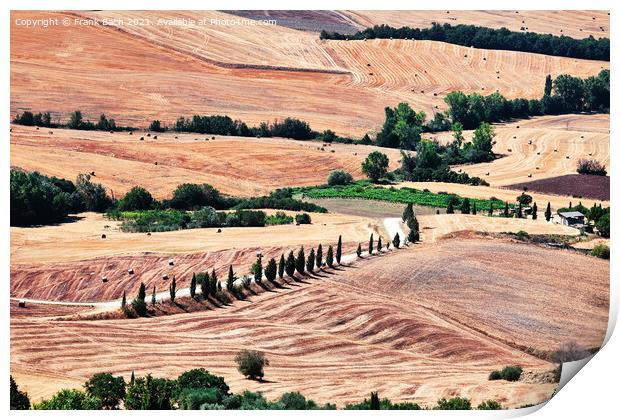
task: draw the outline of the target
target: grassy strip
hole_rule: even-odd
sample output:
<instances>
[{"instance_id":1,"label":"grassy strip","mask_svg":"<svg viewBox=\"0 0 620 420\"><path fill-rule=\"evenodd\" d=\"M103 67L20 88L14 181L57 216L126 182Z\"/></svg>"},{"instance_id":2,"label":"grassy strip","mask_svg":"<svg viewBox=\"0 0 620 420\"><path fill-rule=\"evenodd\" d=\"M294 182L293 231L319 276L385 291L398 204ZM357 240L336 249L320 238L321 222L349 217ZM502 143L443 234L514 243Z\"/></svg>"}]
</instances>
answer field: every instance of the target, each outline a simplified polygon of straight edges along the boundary
<instances>
[{"instance_id":1,"label":"grassy strip","mask_svg":"<svg viewBox=\"0 0 620 420\"><path fill-rule=\"evenodd\" d=\"M442 193L434 193L427 190L419 190L412 188L404 187L400 188L390 187L385 187L374 185L366 181L360 181L355 183L343 186L327 186L305 187L297 188L297 192L302 194L307 197L316 199L325 198L348 198L374 200L402 203L442 208L446 208L451 200L454 207L458 208L465 198L454 194ZM506 202L493 198L486 200L469 198L470 204L476 203L476 207L477 211L488 211L492 203L493 211L498 211L504 208ZM508 207L514 207L510 203Z\"/></svg>"}]
</instances>

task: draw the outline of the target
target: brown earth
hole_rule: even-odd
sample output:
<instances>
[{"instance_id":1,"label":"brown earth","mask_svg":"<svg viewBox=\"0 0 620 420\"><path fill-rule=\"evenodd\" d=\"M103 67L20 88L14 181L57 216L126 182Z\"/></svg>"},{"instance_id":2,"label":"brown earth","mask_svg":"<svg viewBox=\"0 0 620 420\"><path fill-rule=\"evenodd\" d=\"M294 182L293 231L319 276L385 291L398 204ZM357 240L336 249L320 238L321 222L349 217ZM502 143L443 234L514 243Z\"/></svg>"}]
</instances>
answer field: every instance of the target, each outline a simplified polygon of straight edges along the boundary
<instances>
[{"instance_id":1,"label":"brown earth","mask_svg":"<svg viewBox=\"0 0 620 420\"><path fill-rule=\"evenodd\" d=\"M84 380L95 372L108 371L129 377L130 373L175 376L185 370L199 366L224 376L234 391L249 389L264 391L270 399L295 389L318 401L331 401L341 404L362 399L372 390L397 401L410 400L429 405L442 396L460 395L472 398L474 404L491 397L510 407L547 400L554 389L554 384L488 382L488 372L508 364L519 364L529 371L543 372L553 369L550 364L517 349L526 345L538 350L552 350L565 341L574 340L585 346L600 346L607 325L609 265L605 262L587 256L506 241L472 238L416 246L378 258L366 258L341 271L251 298L250 302L235 302L232 306L212 311L136 320L68 321L13 317L11 321L11 370L29 376L23 387L34 395L49 395L53 390L49 378L55 375ZM271 362L264 384L243 379L234 367L234 354L245 347L265 351Z\"/></svg>"},{"instance_id":2,"label":"brown earth","mask_svg":"<svg viewBox=\"0 0 620 420\"><path fill-rule=\"evenodd\" d=\"M307 120L315 130L331 129L342 135L360 136L381 126L384 108L405 101L430 115L438 108L446 108L441 97L450 91L490 93L497 89L507 97L540 97L546 75L570 74L583 77L596 74L610 63L505 51L474 49L430 41L383 40L355 41L320 41L316 33L298 31L280 26L230 26L217 24L186 26L155 25L91 26L72 25L33 29L11 24L11 115L27 110L55 112L54 118L63 121L78 107L89 120L96 120L102 112L120 124L145 127L155 118L170 126L178 116L196 114L226 114L252 124L289 116ZM226 19L232 15L217 12L111 11L83 12L77 16L93 18L142 19ZM14 11L11 22L18 18L77 18L75 13ZM113 52L107 45L115 45Z\"/></svg>"},{"instance_id":3,"label":"brown earth","mask_svg":"<svg viewBox=\"0 0 620 420\"><path fill-rule=\"evenodd\" d=\"M522 189L526 188L530 191L534 191L576 197L582 197L599 200L609 201L610 197L610 176L603 176L575 174L561 176L543 179L509 186L514 189Z\"/></svg>"}]
</instances>

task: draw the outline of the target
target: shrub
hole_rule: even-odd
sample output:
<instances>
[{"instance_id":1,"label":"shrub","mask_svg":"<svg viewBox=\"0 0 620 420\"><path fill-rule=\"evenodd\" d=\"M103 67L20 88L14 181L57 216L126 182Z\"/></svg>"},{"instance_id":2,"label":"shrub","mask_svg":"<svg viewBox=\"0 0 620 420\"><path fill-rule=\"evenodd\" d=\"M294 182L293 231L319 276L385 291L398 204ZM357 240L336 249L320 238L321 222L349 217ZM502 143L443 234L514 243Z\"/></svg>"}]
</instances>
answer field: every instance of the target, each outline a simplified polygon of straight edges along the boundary
<instances>
[{"instance_id":1,"label":"shrub","mask_svg":"<svg viewBox=\"0 0 620 420\"><path fill-rule=\"evenodd\" d=\"M498 402L494 400L487 400L482 402L477 406L478 411L479 410L501 410L502 408L501 404Z\"/></svg>"},{"instance_id":2,"label":"shrub","mask_svg":"<svg viewBox=\"0 0 620 420\"><path fill-rule=\"evenodd\" d=\"M220 208L221 202L220 192L209 184L196 184L186 183L178 186L173 193L173 196L169 203L170 207L177 209L183 209L188 210L200 207L209 206L216 208Z\"/></svg>"},{"instance_id":3,"label":"shrub","mask_svg":"<svg viewBox=\"0 0 620 420\"><path fill-rule=\"evenodd\" d=\"M610 247L604 244L598 244L592 249L591 254L592 255L596 257L609 260L610 258Z\"/></svg>"},{"instance_id":4,"label":"shrub","mask_svg":"<svg viewBox=\"0 0 620 420\"><path fill-rule=\"evenodd\" d=\"M297 224L311 224L311 219L310 215L306 213L302 213L295 216L295 220Z\"/></svg>"},{"instance_id":5,"label":"shrub","mask_svg":"<svg viewBox=\"0 0 620 420\"><path fill-rule=\"evenodd\" d=\"M610 234L610 215L608 211L607 213L600 217L598 221L596 222L595 226L602 237L609 238Z\"/></svg>"},{"instance_id":6,"label":"shrub","mask_svg":"<svg viewBox=\"0 0 620 420\"><path fill-rule=\"evenodd\" d=\"M303 410L307 409L307 402L305 397L301 393L297 392L289 392L282 395L279 400L283 407L283 409L290 410Z\"/></svg>"},{"instance_id":7,"label":"shrub","mask_svg":"<svg viewBox=\"0 0 620 420\"><path fill-rule=\"evenodd\" d=\"M279 211L272 215L267 215L265 219L265 224L269 226L270 225L277 225L288 224L292 223L294 219L292 216L288 216L286 213Z\"/></svg>"},{"instance_id":8,"label":"shrub","mask_svg":"<svg viewBox=\"0 0 620 420\"><path fill-rule=\"evenodd\" d=\"M342 170L336 170L332 171L328 177L328 185L332 186L339 185L345 185L351 183L353 180L352 176L348 173Z\"/></svg>"},{"instance_id":9,"label":"shrub","mask_svg":"<svg viewBox=\"0 0 620 420\"><path fill-rule=\"evenodd\" d=\"M39 404L34 404L33 408L36 410L98 410L102 408L102 404L100 399L96 397L90 396L83 392L78 390L63 389L57 393L51 398L47 400L42 400Z\"/></svg>"},{"instance_id":10,"label":"shrub","mask_svg":"<svg viewBox=\"0 0 620 420\"><path fill-rule=\"evenodd\" d=\"M150 374L142 378L136 378L133 383L128 385L124 402L126 409L133 410L170 410L172 406L172 397L177 388L176 381L162 378L153 378Z\"/></svg>"},{"instance_id":11,"label":"shrub","mask_svg":"<svg viewBox=\"0 0 620 420\"><path fill-rule=\"evenodd\" d=\"M385 177L389 164L389 159L385 154L375 151L370 153L366 159L362 164L362 171L374 182L378 181L381 178Z\"/></svg>"},{"instance_id":12,"label":"shrub","mask_svg":"<svg viewBox=\"0 0 620 420\"><path fill-rule=\"evenodd\" d=\"M448 400L443 398L437 401L436 407L433 407L434 410L471 410L471 402L469 399L460 397L455 397Z\"/></svg>"},{"instance_id":13,"label":"shrub","mask_svg":"<svg viewBox=\"0 0 620 420\"><path fill-rule=\"evenodd\" d=\"M10 374L10 410L28 410L30 407L30 402L28 394L22 391L20 391L16 383Z\"/></svg>"},{"instance_id":14,"label":"shrub","mask_svg":"<svg viewBox=\"0 0 620 420\"><path fill-rule=\"evenodd\" d=\"M552 359L554 363L562 364L562 363L575 361L584 359L592 355L587 350L575 342L571 341L561 345L559 349L552 355Z\"/></svg>"},{"instance_id":15,"label":"shrub","mask_svg":"<svg viewBox=\"0 0 620 420\"><path fill-rule=\"evenodd\" d=\"M144 210L152 208L154 202L153 198L149 192L145 188L135 186L118 202L118 209L121 211Z\"/></svg>"},{"instance_id":16,"label":"shrub","mask_svg":"<svg viewBox=\"0 0 620 420\"><path fill-rule=\"evenodd\" d=\"M105 409L114 409L118 408L119 403L125 396L125 381L123 377L115 377L109 373L101 373L93 375L85 384L84 388L89 396L98 398L101 402L102 407Z\"/></svg>"},{"instance_id":17,"label":"shrub","mask_svg":"<svg viewBox=\"0 0 620 420\"><path fill-rule=\"evenodd\" d=\"M203 409L202 406L206 404L215 404L219 401L217 389L212 388L192 388L188 389L183 389L178 396L177 401L180 409L185 410L192 410Z\"/></svg>"},{"instance_id":18,"label":"shrub","mask_svg":"<svg viewBox=\"0 0 620 420\"><path fill-rule=\"evenodd\" d=\"M261 380L264 376L264 367L269 366L269 362L264 353L260 351L248 350L242 350L235 356L235 362L237 363L239 372L251 379L257 379Z\"/></svg>"},{"instance_id":19,"label":"shrub","mask_svg":"<svg viewBox=\"0 0 620 420\"><path fill-rule=\"evenodd\" d=\"M502 379L502 375L501 375L500 371L495 370L490 373L488 379L491 380L497 380Z\"/></svg>"},{"instance_id":20,"label":"shrub","mask_svg":"<svg viewBox=\"0 0 620 420\"><path fill-rule=\"evenodd\" d=\"M606 169L604 165L598 161L593 159L579 159L577 165L577 172L580 174L584 174L604 176L607 175Z\"/></svg>"},{"instance_id":21,"label":"shrub","mask_svg":"<svg viewBox=\"0 0 620 420\"><path fill-rule=\"evenodd\" d=\"M518 381L522 373L523 369L519 366L507 366L502 369L500 373L502 378L503 379L507 381Z\"/></svg>"}]
</instances>

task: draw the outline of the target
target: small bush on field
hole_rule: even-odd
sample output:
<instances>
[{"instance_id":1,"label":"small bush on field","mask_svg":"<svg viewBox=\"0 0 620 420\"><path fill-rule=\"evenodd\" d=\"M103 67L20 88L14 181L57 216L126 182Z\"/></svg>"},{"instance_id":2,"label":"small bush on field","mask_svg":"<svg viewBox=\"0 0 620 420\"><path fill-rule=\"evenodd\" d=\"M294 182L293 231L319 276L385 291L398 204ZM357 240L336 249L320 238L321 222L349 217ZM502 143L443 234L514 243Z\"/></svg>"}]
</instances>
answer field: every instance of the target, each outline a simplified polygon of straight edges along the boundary
<instances>
[{"instance_id":1,"label":"small bush on field","mask_svg":"<svg viewBox=\"0 0 620 420\"><path fill-rule=\"evenodd\" d=\"M260 351L248 350L242 350L235 356L235 362L237 363L239 372L251 379L258 379L262 380L264 376L264 367L269 366L269 362L264 353Z\"/></svg>"},{"instance_id":2,"label":"small bush on field","mask_svg":"<svg viewBox=\"0 0 620 420\"><path fill-rule=\"evenodd\" d=\"M345 185L351 183L353 180L352 175L342 170L336 170L332 171L328 177L328 185L332 186L337 185Z\"/></svg>"},{"instance_id":3,"label":"small bush on field","mask_svg":"<svg viewBox=\"0 0 620 420\"><path fill-rule=\"evenodd\" d=\"M494 400L488 400L480 403L477 407L478 410L501 410L502 408L501 404L498 402Z\"/></svg>"},{"instance_id":4,"label":"small bush on field","mask_svg":"<svg viewBox=\"0 0 620 420\"><path fill-rule=\"evenodd\" d=\"M592 249L591 254L592 255L596 257L609 260L610 258L610 247L604 244L598 244Z\"/></svg>"},{"instance_id":5,"label":"small bush on field","mask_svg":"<svg viewBox=\"0 0 620 420\"><path fill-rule=\"evenodd\" d=\"M295 216L295 220L297 224L311 224L311 219L310 215L306 213L302 213Z\"/></svg>"},{"instance_id":6,"label":"small bush on field","mask_svg":"<svg viewBox=\"0 0 620 420\"><path fill-rule=\"evenodd\" d=\"M492 371L489 375L488 379L491 380L497 380L502 379L502 377L500 371L499 371L495 370L497 371Z\"/></svg>"},{"instance_id":7,"label":"small bush on field","mask_svg":"<svg viewBox=\"0 0 620 420\"><path fill-rule=\"evenodd\" d=\"M433 409L436 410L471 410L471 402L469 399L460 397L455 397L448 400L444 398L437 401L437 403Z\"/></svg>"},{"instance_id":8,"label":"small bush on field","mask_svg":"<svg viewBox=\"0 0 620 420\"><path fill-rule=\"evenodd\" d=\"M509 381L518 381L520 377L522 372L522 368L518 366L506 366L500 371L493 371L489 376L489 380L496 380L503 379Z\"/></svg>"},{"instance_id":9,"label":"small bush on field","mask_svg":"<svg viewBox=\"0 0 620 420\"><path fill-rule=\"evenodd\" d=\"M265 224L268 225L276 225L289 224L293 222L293 217L286 214L286 213L278 211L280 212L277 212L273 215L267 215L265 220Z\"/></svg>"},{"instance_id":10,"label":"small bush on field","mask_svg":"<svg viewBox=\"0 0 620 420\"><path fill-rule=\"evenodd\" d=\"M607 175L606 169L604 165L598 161L593 159L581 159L578 161L577 172L580 174L584 174L604 176Z\"/></svg>"}]
</instances>

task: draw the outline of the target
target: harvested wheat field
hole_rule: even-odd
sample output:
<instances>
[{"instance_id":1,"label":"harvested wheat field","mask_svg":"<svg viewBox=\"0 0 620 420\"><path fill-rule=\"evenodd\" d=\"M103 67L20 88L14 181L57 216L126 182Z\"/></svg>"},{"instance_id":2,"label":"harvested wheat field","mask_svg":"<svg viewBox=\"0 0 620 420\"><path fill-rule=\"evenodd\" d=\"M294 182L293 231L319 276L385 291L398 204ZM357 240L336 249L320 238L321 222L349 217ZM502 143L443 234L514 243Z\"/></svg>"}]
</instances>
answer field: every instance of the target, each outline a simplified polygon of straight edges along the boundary
<instances>
[{"instance_id":1,"label":"harvested wheat field","mask_svg":"<svg viewBox=\"0 0 620 420\"><path fill-rule=\"evenodd\" d=\"M493 186L503 186L568 174L576 174L578 159L596 159L609 169L610 165L609 139L609 114L583 115L570 115L537 117L528 120L495 125L496 143L492 150L503 157L488 163L454 166L454 170L463 171L470 175L483 178ZM451 141L451 133L444 132L428 136L441 142ZM469 131L464 133L466 139L470 140L473 133Z\"/></svg>"},{"instance_id":2,"label":"harvested wheat field","mask_svg":"<svg viewBox=\"0 0 620 420\"><path fill-rule=\"evenodd\" d=\"M332 401L340 404L361 399L372 390L397 401L410 400L430 405L440 396L464 395L472 398L472 404L492 397L508 407L547 400L556 384L496 381L487 381L488 372L508 364L521 364L526 371L547 372L554 366L519 349L526 345L541 351L550 350L569 338L589 346L600 345L607 323L608 265L594 258L505 241L491 241L474 237L418 246L379 257L366 258L334 274L329 273L256 296L222 309L150 319L93 321L72 321L13 318L11 332L12 370L39 376L44 384L32 379L27 382L27 389L42 395L49 389L49 376L59 374L84 379L97 371L109 371L129 377L130 373L175 376L187 369L200 366L224 376L235 392L245 388L264 391L271 399L288 390L297 390L318 401ZM234 353L248 347L265 351L271 362L263 383L244 380L234 367ZM587 264L589 282L571 281L582 276ZM568 295L573 303L571 311L564 308ZM46 369L29 370L35 364ZM484 299L484 309L476 304Z\"/></svg>"},{"instance_id":3,"label":"harvested wheat field","mask_svg":"<svg viewBox=\"0 0 620 420\"><path fill-rule=\"evenodd\" d=\"M598 10L502 10L440 10L398 11L383 10L361 11L344 11L343 14L360 25L368 27L376 25L386 24L395 27L408 26L414 28L430 27L433 22L442 24L447 23L454 26L460 24L474 25L498 29L504 27L512 31L520 32L534 32L559 36L566 36L578 39L591 36L597 38L610 36L610 17L608 11Z\"/></svg>"},{"instance_id":4,"label":"harvested wheat field","mask_svg":"<svg viewBox=\"0 0 620 420\"><path fill-rule=\"evenodd\" d=\"M143 186L159 199L171 197L173 191L178 185L188 182L209 184L226 194L238 196L255 196L267 194L280 187L324 184L330 172L337 169L345 170L357 178L362 177L361 164L370 152L379 150L390 158L392 170L398 167L399 151L371 146L338 144L326 145L312 141L299 141L273 138L259 139L247 137L209 136L205 135L168 133L159 134L156 140L136 131L132 136L125 132L115 133L62 129L46 130L14 125L11 134L11 166L73 180L81 173L95 172L94 181L102 184L120 197L134 186Z\"/></svg>"},{"instance_id":5,"label":"harvested wheat field","mask_svg":"<svg viewBox=\"0 0 620 420\"><path fill-rule=\"evenodd\" d=\"M581 60L517 52L466 48L432 41L380 40L366 41L320 41L316 33L297 31L286 27L230 26L213 24L182 27L160 25L115 27L97 25L38 28L11 27L11 115L27 110L52 112L63 121L78 107L87 119L96 120L102 112L120 124L145 127L155 118L170 126L180 116L190 114L226 114L253 124L289 116L305 120L316 130L332 129L340 135L361 136L380 127L384 108L405 101L430 115L437 109L446 109L442 97L451 90L486 93L498 90L507 97L523 96L533 98L541 97L545 76L566 73L583 77L597 74L602 68L609 69L609 62ZM118 12L79 12L82 17L136 18L173 20L185 18L226 19L234 16L216 12ZM27 16L34 18L51 17L77 19L74 13L41 13ZM24 12L13 12L12 18L24 17ZM113 55L106 45L115 45ZM78 69L74 65L77 58L81 64ZM109 96L100 92L115 92Z\"/></svg>"}]
</instances>

